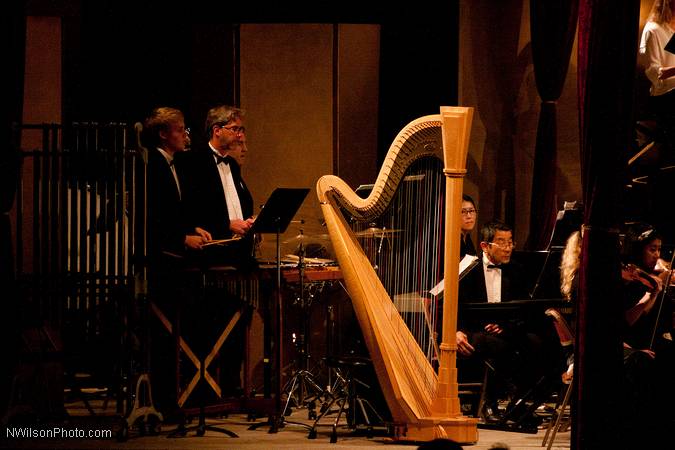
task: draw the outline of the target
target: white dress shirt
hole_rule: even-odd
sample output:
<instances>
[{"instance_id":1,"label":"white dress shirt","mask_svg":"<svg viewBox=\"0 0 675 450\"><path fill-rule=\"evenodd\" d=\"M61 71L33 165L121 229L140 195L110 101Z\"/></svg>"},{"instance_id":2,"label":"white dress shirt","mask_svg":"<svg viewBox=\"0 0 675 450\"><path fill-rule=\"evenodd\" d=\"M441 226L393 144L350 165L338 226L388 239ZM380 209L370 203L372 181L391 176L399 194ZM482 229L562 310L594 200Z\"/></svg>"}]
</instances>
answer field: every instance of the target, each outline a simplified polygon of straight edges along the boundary
<instances>
[{"instance_id":1,"label":"white dress shirt","mask_svg":"<svg viewBox=\"0 0 675 450\"><path fill-rule=\"evenodd\" d=\"M500 268L496 267L487 267L493 265L484 252L482 260L488 301L489 303L501 302L501 287L502 273Z\"/></svg>"},{"instance_id":2,"label":"white dress shirt","mask_svg":"<svg viewBox=\"0 0 675 450\"><path fill-rule=\"evenodd\" d=\"M228 211L229 220L239 219L243 220L243 215L240 201L232 175L232 174L229 164L219 163L217 166L219 173L225 196L225 199ZM210 148L214 151L214 160L221 156L214 147L209 143Z\"/></svg>"}]
</instances>

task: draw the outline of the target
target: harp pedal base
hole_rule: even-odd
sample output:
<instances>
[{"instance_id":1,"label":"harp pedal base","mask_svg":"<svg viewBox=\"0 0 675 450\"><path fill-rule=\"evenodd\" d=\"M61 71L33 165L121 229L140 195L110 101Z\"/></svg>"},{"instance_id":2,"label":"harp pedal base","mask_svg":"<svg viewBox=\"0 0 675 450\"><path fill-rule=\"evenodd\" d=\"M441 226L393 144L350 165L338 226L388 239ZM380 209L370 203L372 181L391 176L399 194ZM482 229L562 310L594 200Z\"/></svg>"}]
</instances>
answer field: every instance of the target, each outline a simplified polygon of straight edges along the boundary
<instances>
[{"instance_id":1,"label":"harp pedal base","mask_svg":"<svg viewBox=\"0 0 675 450\"><path fill-rule=\"evenodd\" d=\"M449 438L461 444L473 444L478 442L478 419L468 417L460 416L455 418L425 418L416 423L400 424L394 424L393 429L393 436L394 441L423 442L430 441L439 438Z\"/></svg>"}]
</instances>

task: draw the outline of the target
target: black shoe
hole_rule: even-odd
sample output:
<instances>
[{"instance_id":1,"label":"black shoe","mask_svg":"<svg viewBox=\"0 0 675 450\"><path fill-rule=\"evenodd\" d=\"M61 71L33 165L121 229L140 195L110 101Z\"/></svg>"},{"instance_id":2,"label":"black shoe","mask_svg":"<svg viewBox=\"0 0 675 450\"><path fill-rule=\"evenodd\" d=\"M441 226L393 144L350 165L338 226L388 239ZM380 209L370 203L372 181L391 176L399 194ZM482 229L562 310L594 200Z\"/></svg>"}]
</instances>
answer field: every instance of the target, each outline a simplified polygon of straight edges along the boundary
<instances>
[{"instance_id":1,"label":"black shoe","mask_svg":"<svg viewBox=\"0 0 675 450\"><path fill-rule=\"evenodd\" d=\"M480 418L486 423L490 423L492 424L502 422L503 418L504 411L499 409L498 405L495 403L491 404L486 404L483 409L483 410L480 414Z\"/></svg>"},{"instance_id":2,"label":"black shoe","mask_svg":"<svg viewBox=\"0 0 675 450\"><path fill-rule=\"evenodd\" d=\"M532 429L532 428L537 429L543 422L543 418L535 413L531 413L520 419L518 422L523 428Z\"/></svg>"}]
</instances>

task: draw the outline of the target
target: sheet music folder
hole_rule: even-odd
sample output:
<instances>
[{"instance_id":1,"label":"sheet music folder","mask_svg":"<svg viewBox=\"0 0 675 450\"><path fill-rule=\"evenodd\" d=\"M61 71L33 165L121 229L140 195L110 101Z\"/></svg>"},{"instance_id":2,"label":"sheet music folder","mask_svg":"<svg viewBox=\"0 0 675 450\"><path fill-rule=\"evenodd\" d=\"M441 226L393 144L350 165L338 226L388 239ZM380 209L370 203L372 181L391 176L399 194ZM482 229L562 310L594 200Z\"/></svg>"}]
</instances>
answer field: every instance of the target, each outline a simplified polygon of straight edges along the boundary
<instances>
[{"instance_id":1,"label":"sheet music folder","mask_svg":"<svg viewBox=\"0 0 675 450\"><path fill-rule=\"evenodd\" d=\"M288 226L300 207L310 190L309 188L276 188L265 203L262 209L256 219L249 233L281 233L285 232Z\"/></svg>"}]
</instances>

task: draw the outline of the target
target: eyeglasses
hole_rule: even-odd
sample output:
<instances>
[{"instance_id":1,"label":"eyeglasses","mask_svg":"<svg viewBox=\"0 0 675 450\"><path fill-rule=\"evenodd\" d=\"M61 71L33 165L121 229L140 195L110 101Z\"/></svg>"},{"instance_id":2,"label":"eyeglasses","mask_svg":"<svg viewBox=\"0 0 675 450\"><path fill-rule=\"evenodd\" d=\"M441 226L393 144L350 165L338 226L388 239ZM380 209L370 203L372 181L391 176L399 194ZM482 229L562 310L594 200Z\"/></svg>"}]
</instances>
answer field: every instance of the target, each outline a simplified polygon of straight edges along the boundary
<instances>
[{"instance_id":1,"label":"eyeglasses","mask_svg":"<svg viewBox=\"0 0 675 450\"><path fill-rule=\"evenodd\" d=\"M461 209L461 214L464 215L473 215L477 214L478 211L477 210L472 208L473 209Z\"/></svg>"},{"instance_id":2,"label":"eyeglasses","mask_svg":"<svg viewBox=\"0 0 675 450\"><path fill-rule=\"evenodd\" d=\"M235 134L244 134L246 130L246 128L245 127L237 126L228 127L224 125L219 125L220 129L225 129L234 133Z\"/></svg>"},{"instance_id":3,"label":"eyeglasses","mask_svg":"<svg viewBox=\"0 0 675 450\"><path fill-rule=\"evenodd\" d=\"M514 248L517 244L513 241L507 241L499 240L495 242L490 242L486 244L491 245L493 245L501 249L507 249Z\"/></svg>"}]
</instances>

